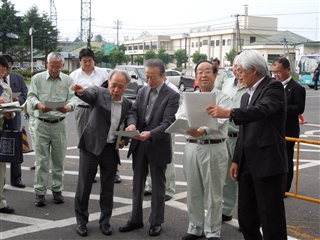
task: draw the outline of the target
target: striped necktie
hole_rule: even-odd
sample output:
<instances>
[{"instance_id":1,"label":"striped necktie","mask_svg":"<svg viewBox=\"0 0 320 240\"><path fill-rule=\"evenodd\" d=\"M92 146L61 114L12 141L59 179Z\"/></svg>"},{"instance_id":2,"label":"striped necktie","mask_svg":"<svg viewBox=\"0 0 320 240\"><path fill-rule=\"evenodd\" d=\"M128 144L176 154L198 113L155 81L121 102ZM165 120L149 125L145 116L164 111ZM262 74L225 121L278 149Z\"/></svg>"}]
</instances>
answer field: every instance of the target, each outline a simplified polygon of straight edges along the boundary
<instances>
[{"instance_id":1,"label":"striped necktie","mask_svg":"<svg viewBox=\"0 0 320 240\"><path fill-rule=\"evenodd\" d=\"M8 84L6 77L3 77L3 81L7 84Z\"/></svg>"}]
</instances>

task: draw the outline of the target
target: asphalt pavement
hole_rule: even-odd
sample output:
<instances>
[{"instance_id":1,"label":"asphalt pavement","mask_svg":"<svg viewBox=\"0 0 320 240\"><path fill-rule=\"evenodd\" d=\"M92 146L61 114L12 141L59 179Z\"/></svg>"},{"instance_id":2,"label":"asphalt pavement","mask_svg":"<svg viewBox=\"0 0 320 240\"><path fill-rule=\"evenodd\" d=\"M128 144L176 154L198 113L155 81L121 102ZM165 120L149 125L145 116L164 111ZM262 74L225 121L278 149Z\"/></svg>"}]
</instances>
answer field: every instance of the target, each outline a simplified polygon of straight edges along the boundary
<instances>
[{"instance_id":1,"label":"asphalt pavement","mask_svg":"<svg viewBox=\"0 0 320 240\"><path fill-rule=\"evenodd\" d=\"M64 180L65 188L63 192L65 203L61 204L53 204L52 195L49 189L46 196L47 206L39 208L34 205L35 197L33 190L33 182L34 172L28 169L34 162L34 152L24 154L24 161L22 165L22 180L27 186L24 190L10 186L8 180L5 186L4 195L8 202L15 210L14 214L0 214L0 239L84 239L76 234L76 222L74 212L74 197L77 183L79 154L77 147L78 139L75 126L74 114L70 113L67 117L68 125L68 148L65 163L65 176ZM148 219L150 212L150 196L144 198L144 227L129 233L121 233L117 230L129 219L131 208L132 182L132 174L131 159L126 158L128 147L120 151L122 163L119 167L122 183L115 184L114 205L113 215L110 223L113 228L113 236L106 236L102 234L98 223L100 214L99 207L100 177L93 185L91 197L89 205L90 221L87 226L89 231L88 239L148 239L153 238L148 235L149 226ZM175 144L176 193L171 200L166 202L165 217L162 233L157 239L180 239L186 233L188 222L186 199L186 184L183 172L182 164L185 139L182 135L177 135ZM320 239L320 209L318 204L289 197L285 199L288 235L288 239ZM301 148L301 163L299 179L299 192L303 195L320 199L320 194L319 174L320 170L320 146L310 146L303 144ZM320 92L307 88L307 102L304 117L308 123L301 125L301 138L320 141L320 118L319 114ZM244 239L238 229L237 212L235 207L232 221L222 224L221 239ZM6 179L10 179L10 164L7 165ZM29 133L27 132L30 147L32 147ZM24 120L22 125L27 127L27 121ZM50 176L48 186L50 190L51 182Z\"/></svg>"}]
</instances>

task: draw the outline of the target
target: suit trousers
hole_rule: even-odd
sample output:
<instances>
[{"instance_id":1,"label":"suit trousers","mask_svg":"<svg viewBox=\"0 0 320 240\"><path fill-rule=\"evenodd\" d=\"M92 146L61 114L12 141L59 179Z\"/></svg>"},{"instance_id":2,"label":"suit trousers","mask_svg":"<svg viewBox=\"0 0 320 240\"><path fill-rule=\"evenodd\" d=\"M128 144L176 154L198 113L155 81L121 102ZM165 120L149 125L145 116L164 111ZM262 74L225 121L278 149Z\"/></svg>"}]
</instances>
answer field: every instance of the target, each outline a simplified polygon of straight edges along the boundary
<instances>
[{"instance_id":1,"label":"suit trousers","mask_svg":"<svg viewBox=\"0 0 320 240\"><path fill-rule=\"evenodd\" d=\"M115 143L107 144L100 155L97 156L85 150L80 149L80 156L79 171L77 188L75 198L75 213L78 224L86 225L89 220L89 213L88 209L90 193L91 193L92 186L97 170L98 164L100 167L100 182L101 186L100 197L100 205L101 213L99 223L102 224L108 224L110 220L112 213L113 206L114 184L115 177L118 163L118 159L117 152L115 149Z\"/></svg>"},{"instance_id":2,"label":"suit trousers","mask_svg":"<svg viewBox=\"0 0 320 240\"><path fill-rule=\"evenodd\" d=\"M294 174L294 162L293 164L294 150L295 142L290 141L286 141L287 154L288 160L288 171L287 175L286 186L285 191L288 192L290 190Z\"/></svg>"},{"instance_id":3,"label":"suit trousers","mask_svg":"<svg viewBox=\"0 0 320 240\"><path fill-rule=\"evenodd\" d=\"M273 239L281 240L287 239L286 221L285 214L285 209L283 200L284 192L284 182L287 174L280 174L272 176L259 178L253 178L247 165L245 157L243 157L238 175L239 198L238 201L238 214L239 222L243 235L246 240L253 240L262 239L260 231L260 225L262 225L263 235L263 240L275 240Z\"/></svg>"},{"instance_id":4,"label":"suit trousers","mask_svg":"<svg viewBox=\"0 0 320 240\"><path fill-rule=\"evenodd\" d=\"M172 161L171 163L167 165L166 174L165 172L166 182L166 190L165 194L172 197L174 195L175 191L175 185L176 178L175 167L175 152L174 154L175 148L174 149L175 143L175 135L173 134L171 135L172 143ZM146 186L145 190L151 193L152 193L152 185L150 171L147 177Z\"/></svg>"},{"instance_id":5,"label":"suit trousers","mask_svg":"<svg viewBox=\"0 0 320 240\"><path fill-rule=\"evenodd\" d=\"M4 162L0 162L0 209L6 207L7 205L6 199L4 198L3 194L4 186L4 182L6 170L6 163Z\"/></svg>"},{"instance_id":6,"label":"suit trousers","mask_svg":"<svg viewBox=\"0 0 320 240\"><path fill-rule=\"evenodd\" d=\"M131 216L129 220L133 223L139 223L143 222L143 201L146 178L148 174L148 169L150 168L152 186L153 188L153 193L151 197L151 213L149 219L150 225L161 225L164 221L165 197L165 193L166 183L165 172L168 165L155 166L151 165L149 166L149 159L145 156L145 151L149 151L145 147L145 142L140 141L136 147L136 149L133 153L133 185L132 208L132 212Z\"/></svg>"},{"instance_id":7,"label":"suit trousers","mask_svg":"<svg viewBox=\"0 0 320 240\"><path fill-rule=\"evenodd\" d=\"M10 166L10 179L11 185L15 185L21 182L21 174L22 176L21 169L21 164L19 163L20 164L15 163L11 163ZM21 131L21 114L20 112L16 112L16 114L15 118L11 119L13 120L14 129L18 131Z\"/></svg>"}]
</instances>

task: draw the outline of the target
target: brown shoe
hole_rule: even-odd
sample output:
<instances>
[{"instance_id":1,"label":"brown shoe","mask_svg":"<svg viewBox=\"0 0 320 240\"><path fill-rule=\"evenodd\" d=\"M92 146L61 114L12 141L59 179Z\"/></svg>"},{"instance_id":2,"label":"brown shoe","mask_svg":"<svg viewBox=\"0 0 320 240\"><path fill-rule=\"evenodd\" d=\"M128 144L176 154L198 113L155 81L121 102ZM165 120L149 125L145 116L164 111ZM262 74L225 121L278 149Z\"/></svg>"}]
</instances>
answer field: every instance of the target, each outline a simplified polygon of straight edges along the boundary
<instances>
[{"instance_id":1,"label":"brown shoe","mask_svg":"<svg viewBox=\"0 0 320 240\"><path fill-rule=\"evenodd\" d=\"M61 191L57 192L52 192L53 194L53 202L57 204L65 203L63 202L65 201L63 195L62 197Z\"/></svg>"},{"instance_id":2,"label":"brown shoe","mask_svg":"<svg viewBox=\"0 0 320 240\"><path fill-rule=\"evenodd\" d=\"M37 195L36 193L36 198L35 205L39 207L45 206L46 204L46 202L45 195Z\"/></svg>"},{"instance_id":3,"label":"brown shoe","mask_svg":"<svg viewBox=\"0 0 320 240\"><path fill-rule=\"evenodd\" d=\"M29 168L31 169L29 170L34 171L35 170L35 166L33 166Z\"/></svg>"}]
</instances>

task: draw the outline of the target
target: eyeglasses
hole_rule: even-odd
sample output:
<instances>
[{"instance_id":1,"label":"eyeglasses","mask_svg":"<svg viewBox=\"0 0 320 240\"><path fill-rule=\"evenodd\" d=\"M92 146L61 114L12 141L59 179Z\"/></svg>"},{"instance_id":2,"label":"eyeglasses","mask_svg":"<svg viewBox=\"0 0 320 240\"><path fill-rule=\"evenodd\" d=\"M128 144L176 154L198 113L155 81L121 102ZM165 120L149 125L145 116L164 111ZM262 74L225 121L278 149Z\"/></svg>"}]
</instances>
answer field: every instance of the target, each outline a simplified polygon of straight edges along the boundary
<instances>
[{"instance_id":1,"label":"eyeglasses","mask_svg":"<svg viewBox=\"0 0 320 240\"><path fill-rule=\"evenodd\" d=\"M273 71L272 74L276 75L280 75L284 70L280 71Z\"/></svg>"},{"instance_id":2,"label":"eyeglasses","mask_svg":"<svg viewBox=\"0 0 320 240\"><path fill-rule=\"evenodd\" d=\"M53 66L49 65L49 69L53 70L57 70L59 71L63 68L61 67Z\"/></svg>"},{"instance_id":3,"label":"eyeglasses","mask_svg":"<svg viewBox=\"0 0 320 240\"><path fill-rule=\"evenodd\" d=\"M204 75L202 74L208 75L214 71L207 70L205 71L199 71L198 70L197 75Z\"/></svg>"}]
</instances>

